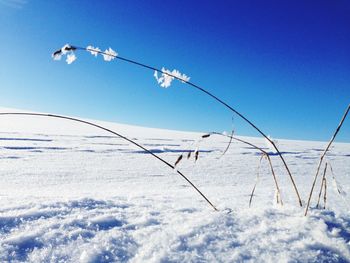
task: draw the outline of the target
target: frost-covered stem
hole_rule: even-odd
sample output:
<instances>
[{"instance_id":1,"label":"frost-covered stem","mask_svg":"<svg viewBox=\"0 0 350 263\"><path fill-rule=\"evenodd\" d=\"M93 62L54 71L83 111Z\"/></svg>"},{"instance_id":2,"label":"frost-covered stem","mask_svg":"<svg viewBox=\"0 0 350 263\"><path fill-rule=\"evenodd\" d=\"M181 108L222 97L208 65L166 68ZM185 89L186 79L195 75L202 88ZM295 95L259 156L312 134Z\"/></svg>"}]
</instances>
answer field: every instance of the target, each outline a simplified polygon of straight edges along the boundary
<instances>
[{"instance_id":1,"label":"frost-covered stem","mask_svg":"<svg viewBox=\"0 0 350 263\"><path fill-rule=\"evenodd\" d=\"M263 156L264 154L268 160L275 184L277 191L279 198L280 196L281 205L283 205L283 203L280 190L277 179L272 163L271 159L268 153L261 148L251 143L233 136L225 135L222 134L217 132L212 132L208 134L211 134L216 135L225 136L230 138L230 144L232 139L233 140L234 140L250 146L262 152ZM227 152L227 149L226 150Z\"/></svg>"},{"instance_id":2,"label":"frost-covered stem","mask_svg":"<svg viewBox=\"0 0 350 263\"><path fill-rule=\"evenodd\" d=\"M165 74L185 83L202 92L206 94L218 102L237 115L245 121L259 133L267 140L268 140L276 151L282 161L285 168L289 176L298 199L299 204L302 208L302 201L298 189L296 185L293 177L286 162L281 153L273 141L254 124L247 118L239 112L222 100L208 91L193 83L185 80L167 72L163 72L163 71L157 68L126 58L105 53L105 52L93 49L74 46L71 46L76 50L82 50L91 51L110 56L145 68L150 69L159 73Z\"/></svg>"},{"instance_id":3,"label":"frost-covered stem","mask_svg":"<svg viewBox=\"0 0 350 263\"><path fill-rule=\"evenodd\" d=\"M323 160L331 145L335 139L340 129L343 124L344 120L345 120L350 109L350 104L349 104L339 124L327 146L324 151L320 158L318 166L316 172L311 189L308 200L305 212L305 216L307 215L310 203L315 185Z\"/></svg>"},{"instance_id":4,"label":"frost-covered stem","mask_svg":"<svg viewBox=\"0 0 350 263\"><path fill-rule=\"evenodd\" d=\"M327 167L327 162L324 169L323 177L322 178L320 190L318 198L318 201L316 206L318 209L320 201L320 200L322 193L323 188L324 186L326 173Z\"/></svg>"},{"instance_id":5,"label":"frost-covered stem","mask_svg":"<svg viewBox=\"0 0 350 263\"><path fill-rule=\"evenodd\" d=\"M6 112L4 113L0 113L0 115L11 115L34 116L39 116L46 117L63 119L72 121L86 124L90 126L92 126L110 133L119 137L143 150L166 165L174 170L193 187L205 200L215 211L219 211L218 210L201 191L182 173L176 169L176 171L174 166L149 150L144 147L133 140L126 137L114 131L97 124L87 121L75 118L60 115L50 114L33 113L21 112Z\"/></svg>"}]
</instances>

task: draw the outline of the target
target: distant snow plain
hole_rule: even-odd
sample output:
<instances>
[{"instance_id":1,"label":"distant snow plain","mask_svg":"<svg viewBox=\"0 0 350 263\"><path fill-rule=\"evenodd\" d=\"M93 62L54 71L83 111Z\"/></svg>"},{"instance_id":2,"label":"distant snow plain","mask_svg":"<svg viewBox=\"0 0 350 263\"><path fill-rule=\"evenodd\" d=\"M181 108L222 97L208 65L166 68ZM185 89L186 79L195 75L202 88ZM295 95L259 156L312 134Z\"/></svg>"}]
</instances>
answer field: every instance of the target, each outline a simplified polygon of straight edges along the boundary
<instances>
[{"instance_id":1,"label":"distant snow plain","mask_svg":"<svg viewBox=\"0 0 350 263\"><path fill-rule=\"evenodd\" d=\"M199 142L203 133L181 132L140 127L96 121L100 124L136 141L171 163L175 162L179 155L199 147L199 160L183 158L178 167L221 211L216 212L174 171L141 150L117 137L95 128L67 121L40 117L0 116L0 262L350 262L350 194L350 150L350 144L334 143L327 157L343 194L337 192L331 173L327 174L328 187L326 209L315 209L320 186L318 181L308 216L303 215L306 202L318 161L326 142L278 140L278 144L294 176L304 203L304 208L300 208L289 178L278 157L272 154L272 160L281 189L284 206L276 204L274 183L267 163L263 161L257 186L251 208L248 207L250 195L256 180L260 154L257 150L238 142L233 142L226 154L221 155L230 140L220 136L212 136ZM267 149L263 139L241 137ZM1 108L0 112L15 110Z\"/></svg>"}]
</instances>

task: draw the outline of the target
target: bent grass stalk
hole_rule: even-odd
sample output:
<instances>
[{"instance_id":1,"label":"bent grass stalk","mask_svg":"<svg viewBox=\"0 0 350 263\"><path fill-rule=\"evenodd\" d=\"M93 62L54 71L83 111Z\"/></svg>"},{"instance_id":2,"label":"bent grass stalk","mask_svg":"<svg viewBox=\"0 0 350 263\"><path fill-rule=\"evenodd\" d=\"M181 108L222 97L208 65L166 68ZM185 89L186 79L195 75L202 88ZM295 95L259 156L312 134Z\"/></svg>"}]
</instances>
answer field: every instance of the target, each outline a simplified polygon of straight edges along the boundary
<instances>
[{"instance_id":1,"label":"bent grass stalk","mask_svg":"<svg viewBox=\"0 0 350 263\"><path fill-rule=\"evenodd\" d=\"M129 63L145 68L155 71L159 73L165 74L187 84L192 87L205 94L209 96L222 105L237 115L246 122L268 141L269 141L282 161L283 164L288 174L296 194L300 206L302 207L302 201L297 187L293 177L286 162L281 153L274 142L263 132L254 124L247 118L242 114L225 102L210 92L203 88L189 81L183 79L170 73L166 72L152 66L147 65L133 60L116 55L107 54L107 53L99 50L74 46L69 46L69 50L75 51L76 50L82 50L91 52L95 52L100 54L109 56ZM54 54L58 52L57 50Z\"/></svg>"},{"instance_id":2,"label":"bent grass stalk","mask_svg":"<svg viewBox=\"0 0 350 263\"><path fill-rule=\"evenodd\" d=\"M252 190L250 197L249 204L249 209L251 206L252 201L254 194L255 190L259 180L260 176L260 170L262 159L264 158L264 154L262 154L260 158L257 170L257 176L256 181Z\"/></svg>"},{"instance_id":3,"label":"bent grass stalk","mask_svg":"<svg viewBox=\"0 0 350 263\"><path fill-rule=\"evenodd\" d=\"M235 130L232 130L229 143L228 144L226 148L223 152L221 156L221 157L224 156L229 149L231 145L233 139L234 131Z\"/></svg>"},{"instance_id":4,"label":"bent grass stalk","mask_svg":"<svg viewBox=\"0 0 350 263\"><path fill-rule=\"evenodd\" d=\"M314 179L312 185L308 200L305 212L305 217L307 215L309 207L314 189L317 178L319 174L320 168L324 159L325 156L336 137L345 120L350 109L350 104L349 104L339 124L332 137L324 151L320 158L319 162Z\"/></svg>"},{"instance_id":5,"label":"bent grass stalk","mask_svg":"<svg viewBox=\"0 0 350 263\"><path fill-rule=\"evenodd\" d=\"M271 159L268 153L261 148L251 143L241 139L234 136L226 135L216 132L212 132L207 134L206 133L206 138L210 136L211 135L216 135L220 136L229 137L230 139L230 145L233 139L234 140L250 146L257 150L258 150L267 158L270 168L273 178L277 192L277 199L276 197L277 203L281 202L281 205L283 205L283 203L279 186L277 179L272 163ZM227 149L227 147L225 151L229 150ZM261 163L261 158L260 161Z\"/></svg>"},{"instance_id":6,"label":"bent grass stalk","mask_svg":"<svg viewBox=\"0 0 350 263\"><path fill-rule=\"evenodd\" d=\"M174 170L194 188L196 192L200 194L203 199L216 211L219 211L204 194L186 177L183 173L179 171L171 164L152 152L141 145L137 143L133 140L126 137L110 129L104 127L100 125L87 121L76 118L59 115L51 114L32 113L24 112L2 112L0 115L11 115L34 116L38 116L52 118L56 118L68 120L92 126L110 133L119 137L143 150L154 157L155 158Z\"/></svg>"}]
</instances>

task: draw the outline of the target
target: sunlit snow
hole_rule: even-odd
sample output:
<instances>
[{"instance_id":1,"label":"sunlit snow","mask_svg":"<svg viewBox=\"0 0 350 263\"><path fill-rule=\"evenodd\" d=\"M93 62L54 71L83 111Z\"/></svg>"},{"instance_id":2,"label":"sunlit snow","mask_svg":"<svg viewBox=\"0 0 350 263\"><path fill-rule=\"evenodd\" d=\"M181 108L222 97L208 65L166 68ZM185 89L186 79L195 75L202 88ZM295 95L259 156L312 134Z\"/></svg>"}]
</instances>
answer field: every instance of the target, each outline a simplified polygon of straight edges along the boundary
<instances>
[{"instance_id":1,"label":"sunlit snow","mask_svg":"<svg viewBox=\"0 0 350 263\"><path fill-rule=\"evenodd\" d=\"M184 158L176 167L187 175L220 210L216 212L174 171L143 151L117 137L97 129L68 121L38 117L0 116L0 262L244 262L348 262L350 258L350 228L349 195L339 195L331 173L327 174L328 185L326 209L316 209L320 180L317 185L309 215L304 217L304 209L300 208L289 179L278 157L272 153L271 157L279 180L284 206L276 205L274 184L267 162L262 162L260 177L251 208L248 208L250 194L255 182L260 153L253 148L234 141L225 155L221 156L228 143L227 137L214 136L198 141L204 133L192 133L155 129L102 122L97 122L134 140L173 164L179 155L198 148L198 160ZM299 188L303 201L307 199L319 157L326 142L292 141L279 139L279 147L289 166ZM344 193L350 193L350 144L335 143L327 156L338 184ZM264 139L245 137L266 150Z\"/></svg>"}]
</instances>

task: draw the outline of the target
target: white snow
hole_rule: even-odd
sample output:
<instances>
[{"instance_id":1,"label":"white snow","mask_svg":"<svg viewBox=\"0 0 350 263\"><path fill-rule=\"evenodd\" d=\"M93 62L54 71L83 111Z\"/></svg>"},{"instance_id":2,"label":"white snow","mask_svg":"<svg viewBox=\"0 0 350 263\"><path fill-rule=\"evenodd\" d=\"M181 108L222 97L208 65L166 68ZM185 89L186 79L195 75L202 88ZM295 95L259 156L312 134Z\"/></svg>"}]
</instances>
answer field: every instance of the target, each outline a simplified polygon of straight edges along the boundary
<instances>
[{"instance_id":1,"label":"white snow","mask_svg":"<svg viewBox=\"0 0 350 263\"><path fill-rule=\"evenodd\" d=\"M317 184L308 216L304 217L304 208L300 208L288 176L276 155L271 155L285 206L276 205L274 184L267 161L261 163L260 176L251 208L248 208L250 194L255 182L260 153L248 146L234 141L225 155L220 157L228 142L227 138L213 135L200 141L202 133L194 133L155 129L96 121L100 124L136 141L173 164L181 153L199 148L199 159L195 162L185 154L177 168L190 178L221 211L216 212L174 171L149 155L118 137L85 125L63 120L40 117L0 116L0 262L336 262L350 262L350 198L347 194L340 195L330 173L327 174L327 200L326 209L315 209L321 180ZM278 145L294 176L304 203L307 199L318 161L326 142L294 141L278 139ZM350 144L335 143L326 158L331 164L338 185L345 194L350 191ZM242 137L264 148L264 139ZM0 112L15 110L1 108Z\"/></svg>"}]
</instances>

